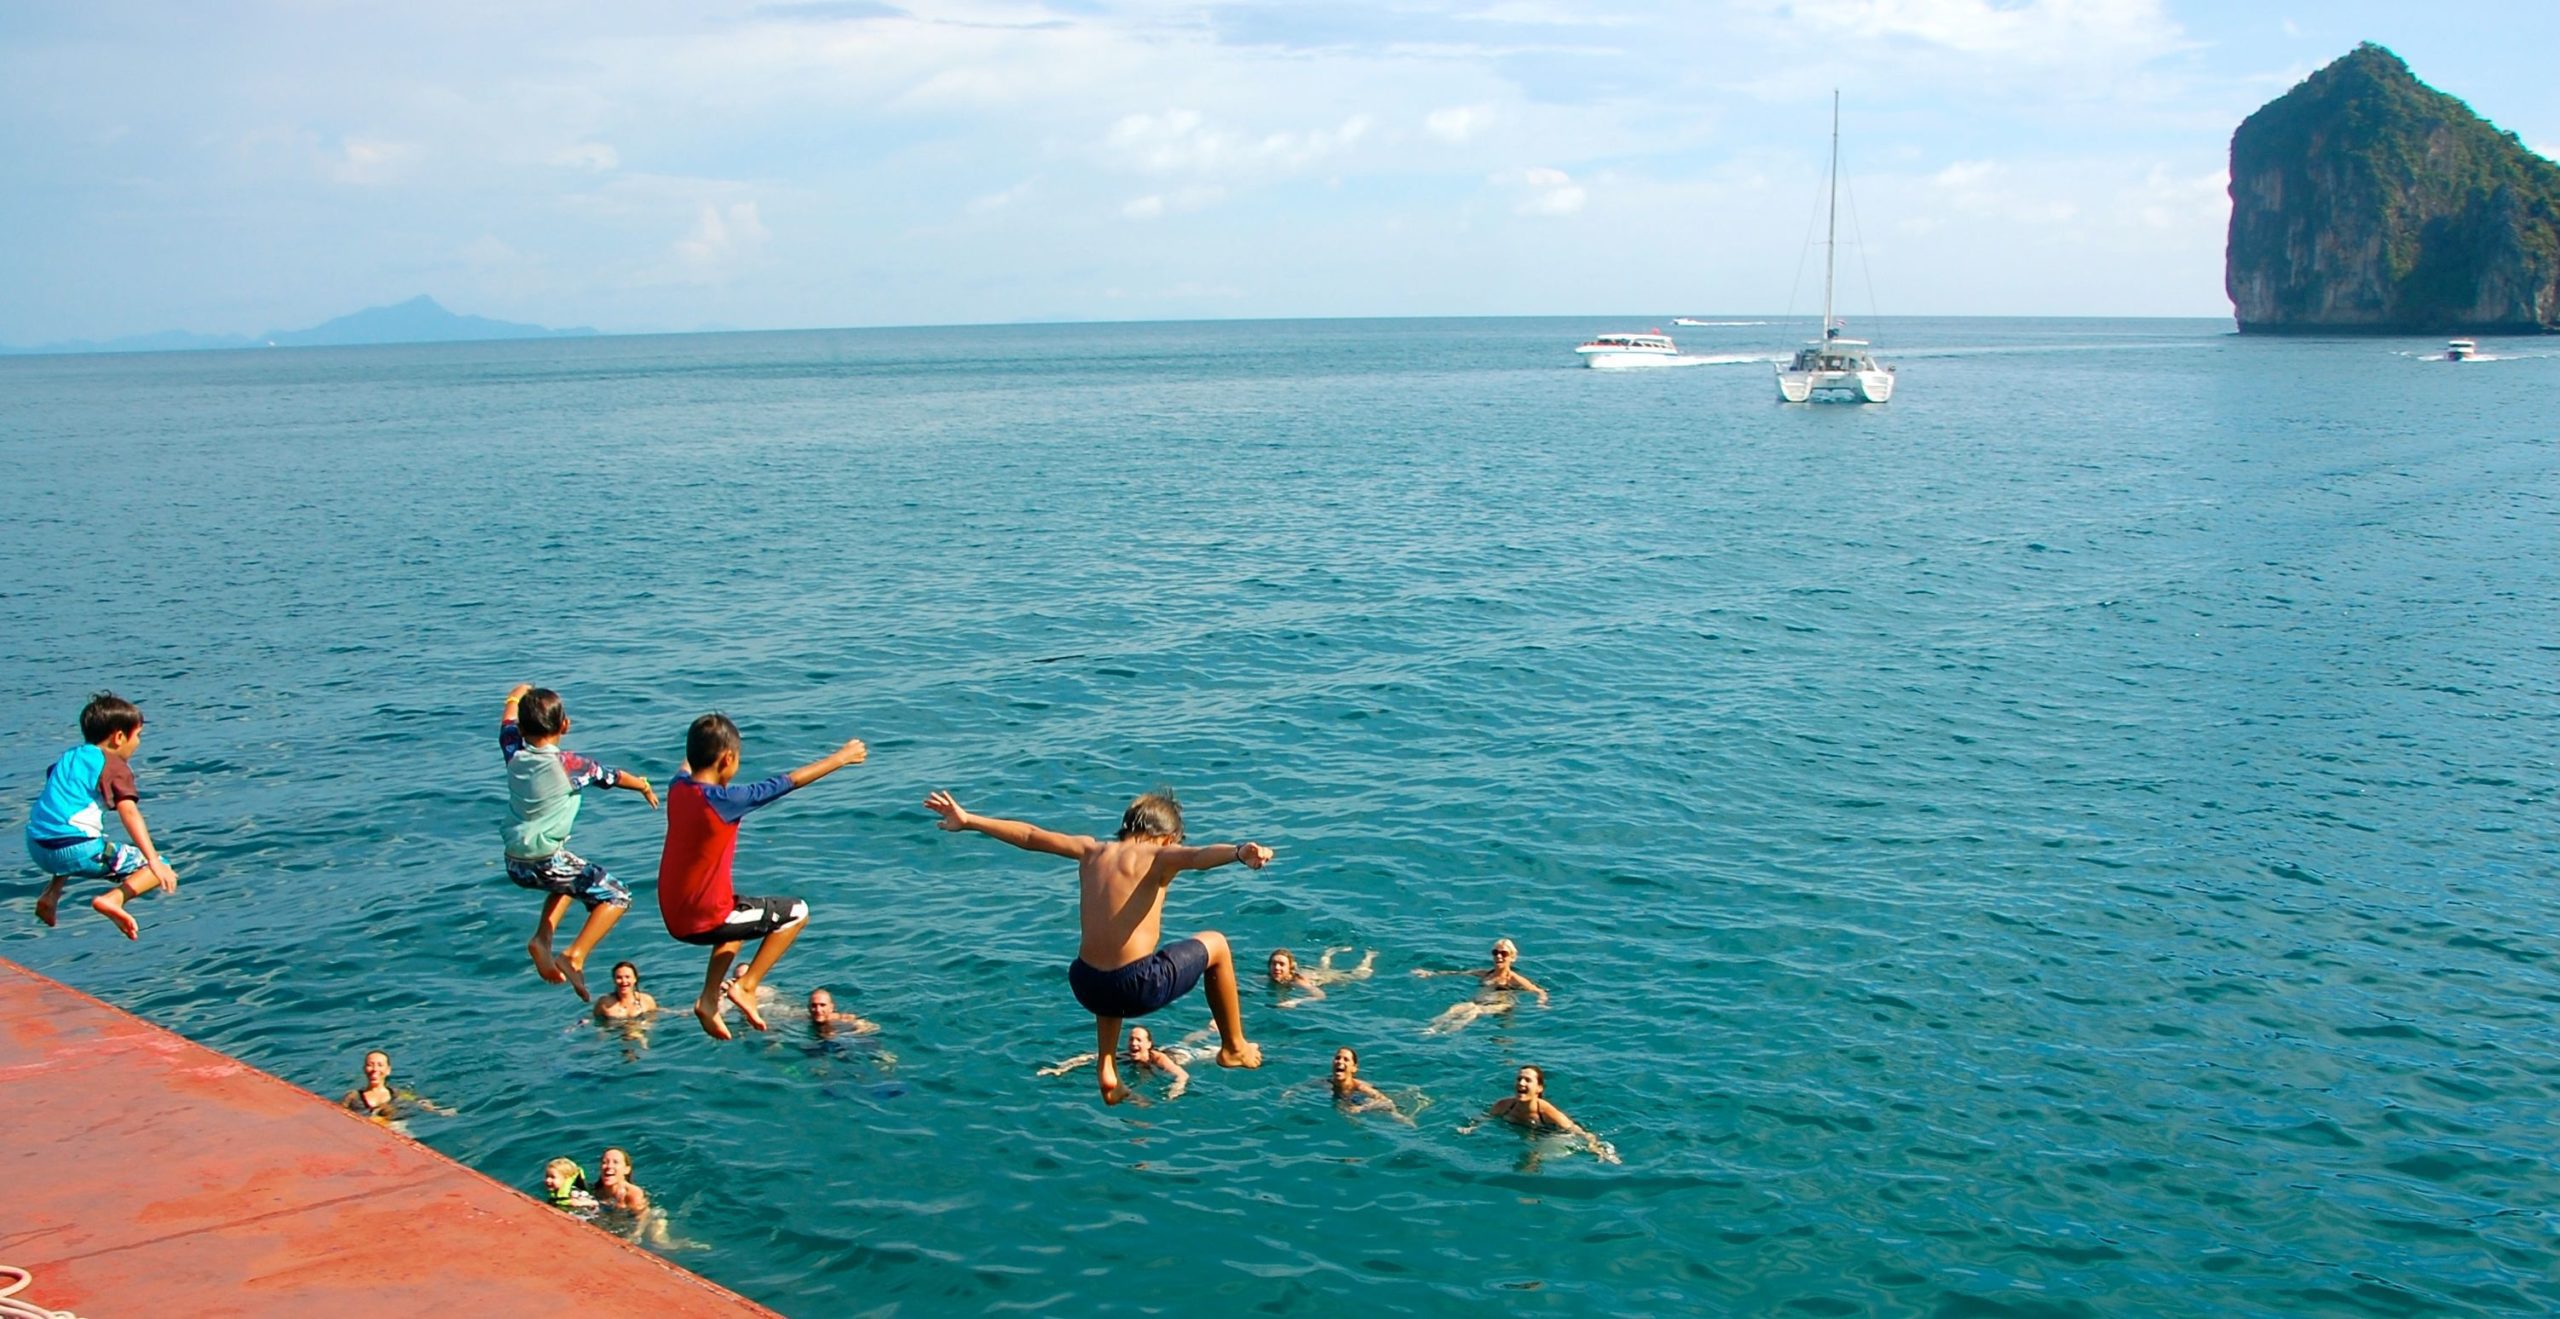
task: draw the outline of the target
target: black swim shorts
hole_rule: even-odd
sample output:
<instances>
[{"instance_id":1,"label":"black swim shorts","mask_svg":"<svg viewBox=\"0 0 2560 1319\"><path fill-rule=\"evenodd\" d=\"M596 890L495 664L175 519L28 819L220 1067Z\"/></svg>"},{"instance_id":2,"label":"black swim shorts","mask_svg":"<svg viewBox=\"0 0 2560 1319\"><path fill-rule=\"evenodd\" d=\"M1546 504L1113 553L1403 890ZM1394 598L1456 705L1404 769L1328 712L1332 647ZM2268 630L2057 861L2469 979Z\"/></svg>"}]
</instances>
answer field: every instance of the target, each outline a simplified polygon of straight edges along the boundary
<instances>
[{"instance_id":1,"label":"black swim shorts","mask_svg":"<svg viewBox=\"0 0 2560 1319\"><path fill-rule=\"evenodd\" d=\"M1070 984L1077 1001L1098 1017L1136 1018L1148 1015L1180 999L1194 987L1208 965L1209 953L1204 943L1193 937L1162 946L1150 955L1111 971L1098 970L1078 957L1067 970Z\"/></svg>"},{"instance_id":2,"label":"black swim shorts","mask_svg":"<svg viewBox=\"0 0 2560 1319\"><path fill-rule=\"evenodd\" d=\"M787 898L734 897L731 915L720 925L700 933L674 936L679 942L707 946L760 938L808 916L808 908L804 901Z\"/></svg>"}]
</instances>

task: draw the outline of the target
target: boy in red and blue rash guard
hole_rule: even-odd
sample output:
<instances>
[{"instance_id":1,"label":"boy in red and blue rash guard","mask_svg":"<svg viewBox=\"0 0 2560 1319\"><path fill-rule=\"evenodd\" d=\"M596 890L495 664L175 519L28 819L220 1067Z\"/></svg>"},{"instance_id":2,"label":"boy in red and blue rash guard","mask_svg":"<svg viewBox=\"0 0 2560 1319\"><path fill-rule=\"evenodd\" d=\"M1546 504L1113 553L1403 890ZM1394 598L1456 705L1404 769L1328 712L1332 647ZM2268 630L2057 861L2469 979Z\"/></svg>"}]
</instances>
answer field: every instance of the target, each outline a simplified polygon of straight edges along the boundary
<instances>
[{"instance_id":1,"label":"boy in red and blue rash guard","mask_svg":"<svg viewBox=\"0 0 2560 1319\"><path fill-rule=\"evenodd\" d=\"M834 754L793 771L745 785L732 785L740 762L741 740L737 727L725 716L714 712L695 720L688 731L686 765L666 793L667 832L659 869L658 900L667 932L678 941L712 947L703 988L693 1010L706 1032L720 1039L734 1038L724 1019L724 1003L734 1003L755 1030L769 1029L755 1004L756 990L807 922L807 903L791 898L739 898L733 891L732 873L738 826L748 814L843 767L864 762L867 752L861 740L849 740ZM724 988L724 978L747 939L761 940L749 966Z\"/></svg>"}]
</instances>

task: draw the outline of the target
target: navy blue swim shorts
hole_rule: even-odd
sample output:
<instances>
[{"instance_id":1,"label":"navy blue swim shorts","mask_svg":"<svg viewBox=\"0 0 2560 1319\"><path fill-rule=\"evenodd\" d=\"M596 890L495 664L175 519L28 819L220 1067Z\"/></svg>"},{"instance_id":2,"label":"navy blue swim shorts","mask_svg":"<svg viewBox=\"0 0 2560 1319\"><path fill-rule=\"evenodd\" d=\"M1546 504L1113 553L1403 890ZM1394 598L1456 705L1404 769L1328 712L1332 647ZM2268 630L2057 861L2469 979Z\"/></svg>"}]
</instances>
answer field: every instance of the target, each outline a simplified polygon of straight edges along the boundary
<instances>
[{"instance_id":1,"label":"navy blue swim shorts","mask_svg":"<svg viewBox=\"0 0 2560 1319\"><path fill-rule=\"evenodd\" d=\"M1181 998L1195 986L1208 965L1208 949L1199 939L1188 938L1164 945L1150 955L1111 971L1098 970L1079 958L1068 967L1068 978L1077 1001L1098 1017L1136 1018L1151 1014Z\"/></svg>"}]
</instances>

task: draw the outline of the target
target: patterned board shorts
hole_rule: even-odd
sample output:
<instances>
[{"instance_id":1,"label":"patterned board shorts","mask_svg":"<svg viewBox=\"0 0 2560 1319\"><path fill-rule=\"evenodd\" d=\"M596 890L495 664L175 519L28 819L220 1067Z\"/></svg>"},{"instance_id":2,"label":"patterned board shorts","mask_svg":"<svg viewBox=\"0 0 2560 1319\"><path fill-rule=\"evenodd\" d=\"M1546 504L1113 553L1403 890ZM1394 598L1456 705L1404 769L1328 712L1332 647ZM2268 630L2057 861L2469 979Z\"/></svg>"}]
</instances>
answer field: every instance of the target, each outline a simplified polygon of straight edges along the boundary
<instances>
[{"instance_id":1,"label":"patterned board shorts","mask_svg":"<svg viewBox=\"0 0 2560 1319\"><path fill-rule=\"evenodd\" d=\"M57 879L78 878L105 880L119 880L144 868L147 863L138 849L130 845L114 844L103 838L78 839L55 847L29 837L26 847L32 860L49 875Z\"/></svg>"},{"instance_id":2,"label":"patterned board shorts","mask_svg":"<svg viewBox=\"0 0 2560 1319\"><path fill-rule=\"evenodd\" d=\"M576 898L590 910L605 905L628 909L631 894L602 868L564 849L545 859L530 860L508 857L505 863L507 878L520 887Z\"/></svg>"}]
</instances>

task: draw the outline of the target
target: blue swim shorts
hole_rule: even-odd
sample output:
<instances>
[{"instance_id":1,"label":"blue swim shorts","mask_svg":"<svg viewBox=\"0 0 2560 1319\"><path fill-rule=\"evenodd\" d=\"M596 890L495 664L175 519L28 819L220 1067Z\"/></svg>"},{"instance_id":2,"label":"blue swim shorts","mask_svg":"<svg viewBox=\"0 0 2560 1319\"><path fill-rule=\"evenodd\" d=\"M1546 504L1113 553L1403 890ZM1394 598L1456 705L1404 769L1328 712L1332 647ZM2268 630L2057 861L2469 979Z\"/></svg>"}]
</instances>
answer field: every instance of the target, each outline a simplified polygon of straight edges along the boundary
<instances>
[{"instance_id":1,"label":"blue swim shorts","mask_svg":"<svg viewBox=\"0 0 2560 1319\"><path fill-rule=\"evenodd\" d=\"M1187 938L1162 946L1152 954L1110 971L1099 970L1078 957L1068 968L1069 983L1078 1002L1098 1017L1129 1019L1148 1015L1180 999L1194 987L1209 963L1206 946L1197 938Z\"/></svg>"},{"instance_id":2,"label":"blue swim shorts","mask_svg":"<svg viewBox=\"0 0 2560 1319\"><path fill-rule=\"evenodd\" d=\"M520 887L576 898L590 911L606 904L620 909L630 906L630 893L600 866L589 862L564 849L545 859L529 860L510 857L504 862L508 878Z\"/></svg>"},{"instance_id":3,"label":"blue swim shorts","mask_svg":"<svg viewBox=\"0 0 2560 1319\"><path fill-rule=\"evenodd\" d=\"M114 844L103 838L84 838L41 841L29 836L26 849L34 863L52 877L119 880L144 868L147 862L141 852L131 845Z\"/></svg>"}]
</instances>

